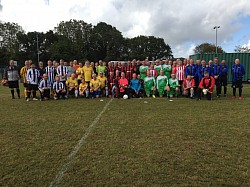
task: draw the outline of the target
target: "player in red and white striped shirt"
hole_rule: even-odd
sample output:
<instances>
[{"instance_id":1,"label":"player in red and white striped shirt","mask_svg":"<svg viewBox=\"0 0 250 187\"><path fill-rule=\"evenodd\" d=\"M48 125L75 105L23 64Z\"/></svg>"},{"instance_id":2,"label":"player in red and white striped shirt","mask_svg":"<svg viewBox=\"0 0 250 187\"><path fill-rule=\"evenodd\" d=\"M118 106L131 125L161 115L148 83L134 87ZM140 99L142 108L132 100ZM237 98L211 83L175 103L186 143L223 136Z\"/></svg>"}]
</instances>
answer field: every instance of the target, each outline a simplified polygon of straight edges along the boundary
<instances>
[{"instance_id":1,"label":"player in red and white striped shirt","mask_svg":"<svg viewBox=\"0 0 250 187\"><path fill-rule=\"evenodd\" d=\"M184 92L182 93L188 97L189 95L191 99L192 99L194 95L194 91L195 83L194 79L190 77L192 76L188 75L186 79L185 78L182 84L183 91Z\"/></svg>"},{"instance_id":2,"label":"player in red and white striped shirt","mask_svg":"<svg viewBox=\"0 0 250 187\"><path fill-rule=\"evenodd\" d=\"M176 76L179 81L179 84L182 85L183 81L185 78L185 67L180 59L179 61L178 59L178 65L176 67ZM182 89L180 89L180 93L182 96Z\"/></svg>"}]
</instances>

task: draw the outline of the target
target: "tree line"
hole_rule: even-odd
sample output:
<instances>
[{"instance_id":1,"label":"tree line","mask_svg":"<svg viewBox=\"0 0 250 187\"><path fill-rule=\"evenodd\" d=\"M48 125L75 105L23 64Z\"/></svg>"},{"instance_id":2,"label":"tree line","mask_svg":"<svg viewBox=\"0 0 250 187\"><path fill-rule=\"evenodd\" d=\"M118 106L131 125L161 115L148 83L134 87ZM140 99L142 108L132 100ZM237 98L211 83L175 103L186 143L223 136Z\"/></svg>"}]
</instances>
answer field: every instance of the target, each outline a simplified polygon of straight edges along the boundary
<instances>
[{"instance_id":1,"label":"tree line","mask_svg":"<svg viewBox=\"0 0 250 187\"><path fill-rule=\"evenodd\" d=\"M132 38L127 38L123 36L121 32L111 25L104 22L101 22L94 26L81 20L75 20L73 19L68 21L62 21L52 30L45 32L30 32L26 33L21 26L15 23L6 22L4 23L0 23L0 35L1 39L0 44L0 66L5 66L8 62L9 59L13 59L21 63L22 63L27 59L32 59L36 64L38 60L47 61L48 59L55 60L63 59L67 61L78 59L79 61L83 61L87 59L91 61L97 61L100 59L107 61L114 60L126 60L137 59L141 60L147 57L150 59L166 57L167 58L172 58L172 51L170 46L166 44L163 38L159 38L152 36L139 36Z\"/></svg>"}]
</instances>

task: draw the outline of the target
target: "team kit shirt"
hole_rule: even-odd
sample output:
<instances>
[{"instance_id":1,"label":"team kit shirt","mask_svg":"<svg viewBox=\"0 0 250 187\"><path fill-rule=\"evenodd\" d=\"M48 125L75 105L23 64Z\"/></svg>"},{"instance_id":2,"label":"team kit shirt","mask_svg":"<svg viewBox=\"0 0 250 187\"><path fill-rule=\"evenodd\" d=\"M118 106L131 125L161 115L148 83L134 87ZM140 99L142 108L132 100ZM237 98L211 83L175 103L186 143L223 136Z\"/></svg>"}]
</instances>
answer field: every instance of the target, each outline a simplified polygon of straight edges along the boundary
<instances>
[{"instance_id":1,"label":"team kit shirt","mask_svg":"<svg viewBox=\"0 0 250 187\"><path fill-rule=\"evenodd\" d=\"M91 78L90 85L90 86L94 88L95 89L99 87L100 85L101 87L101 83L97 78L96 80L92 79Z\"/></svg>"},{"instance_id":2,"label":"team kit shirt","mask_svg":"<svg viewBox=\"0 0 250 187\"><path fill-rule=\"evenodd\" d=\"M164 75L165 76L160 76L162 75L158 76L156 80L157 88L159 92L160 96L161 95L163 94L165 90L167 85L168 85L168 77Z\"/></svg>"},{"instance_id":3,"label":"team kit shirt","mask_svg":"<svg viewBox=\"0 0 250 187\"><path fill-rule=\"evenodd\" d=\"M24 67L22 67L20 71L20 75L21 75L23 79L23 83L27 83L26 75L29 68L28 69L25 65Z\"/></svg>"},{"instance_id":4,"label":"team kit shirt","mask_svg":"<svg viewBox=\"0 0 250 187\"><path fill-rule=\"evenodd\" d=\"M48 79L51 83L52 84L51 87L55 81L55 71L53 66L49 67L48 65L45 69L46 74L48 75Z\"/></svg>"},{"instance_id":5,"label":"team kit shirt","mask_svg":"<svg viewBox=\"0 0 250 187\"><path fill-rule=\"evenodd\" d=\"M83 68L79 67L76 69L77 79L80 80L83 78L84 78L84 72L83 67L81 67Z\"/></svg>"},{"instance_id":6,"label":"team kit shirt","mask_svg":"<svg viewBox=\"0 0 250 187\"><path fill-rule=\"evenodd\" d=\"M156 83L155 80L155 78L153 77L145 77L144 82L144 87L146 91L146 95L149 95L151 92Z\"/></svg>"},{"instance_id":7,"label":"team kit shirt","mask_svg":"<svg viewBox=\"0 0 250 187\"><path fill-rule=\"evenodd\" d=\"M190 88L195 86L195 82L194 79L189 79L191 80L185 79L184 80L182 86L185 88Z\"/></svg>"},{"instance_id":8,"label":"team kit shirt","mask_svg":"<svg viewBox=\"0 0 250 187\"><path fill-rule=\"evenodd\" d=\"M46 88L49 89L51 88L51 83L48 79L46 80L42 79L40 82L38 87L40 91L41 91Z\"/></svg>"},{"instance_id":9,"label":"team kit shirt","mask_svg":"<svg viewBox=\"0 0 250 187\"><path fill-rule=\"evenodd\" d=\"M38 85L38 80L40 76L39 71L36 69L29 69L27 72L26 79L28 83L29 81L29 84L36 85Z\"/></svg>"},{"instance_id":10,"label":"team kit shirt","mask_svg":"<svg viewBox=\"0 0 250 187\"><path fill-rule=\"evenodd\" d=\"M61 91L65 89L65 87L63 83L61 82L54 82L53 84L53 88L54 92Z\"/></svg>"},{"instance_id":11,"label":"team kit shirt","mask_svg":"<svg viewBox=\"0 0 250 187\"><path fill-rule=\"evenodd\" d=\"M149 69L148 66L145 66L141 65L139 69L140 75L141 75L141 79L144 80L146 77L147 70Z\"/></svg>"},{"instance_id":12,"label":"team kit shirt","mask_svg":"<svg viewBox=\"0 0 250 187\"><path fill-rule=\"evenodd\" d=\"M179 81L183 81L185 78L185 66L177 66L176 69L176 77Z\"/></svg>"},{"instance_id":13,"label":"team kit shirt","mask_svg":"<svg viewBox=\"0 0 250 187\"><path fill-rule=\"evenodd\" d=\"M100 82L101 85L100 86L101 88L105 88L107 82L107 78L103 76L104 77L98 76L97 78Z\"/></svg>"},{"instance_id":14,"label":"team kit shirt","mask_svg":"<svg viewBox=\"0 0 250 187\"><path fill-rule=\"evenodd\" d=\"M162 68L164 71L164 75L168 77L170 77L172 69L171 65L167 64L163 64L162 67Z\"/></svg>"},{"instance_id":15,"label":"team kit shirt","mask_svg":"<svg viewBox=\"0 0 250 187\"><path fill-rule=\"evenodd\" d=\"M85 66L83 68L84 78L86 82L87 82L91 81L92 77L92 75L94 72L92 67L90 65L89 67Z\"/></svg>"},{"instance_id":16,"label":"team kit shirt","mask_svg":"<svg viewBox=\"0 0 250 187\"><path fill-rule=\"evenodd\" d=\"M179 82L177 78L172 79L174 78L170 78L169 81L170 90L169 94L170 96L176 93L175 87L176 89L179 85Z\"/></svg>"},{"instance_id":17,"label":"team kit shirt","mask_svg":"<svg viewBox=\"0 0 250 187\"><path fill-rule=\"evenodd\" d=\"M101 71L102 72L103 72L104 77L106 74L106 66L99 66L101 65L97 66L96 71L99 76Z\"/></svg>"},{"instance_id":18,"label":"team kit shirt","mask_svg":"<svg viewBox=\"0 0 250 187\"><path fill-rule=\"evenodd\" d=\"M210 74L211 72L210 73L210 68L206 66L200 66L198 70L199 81L204 77L204 73L207 72Z\"/></svg>"},{"instance_id":19,"label":"team kit shirt","mask_svg":"<svg viewBox=\"0 0 250 187\"><path fill-rule=\"evenodd\" d=\"M83 84L82 82L79 86L79 91L83 92L84 91L88 89L88 84L86 83Z\"/></svg>"},{"instance_id":20,"label":"team kit shirt","mask_svg":"<svg viewBox=\"0 0 250 187\"><path fill-rule=\"evenodd\" d=\"M160 74L161 69L162 71L162 65L155 65L154 68L155 69L157 70L158 74L159 76Z\"/></svg>"},{"instance_id":21,"label":"team kit shirt","mask_svg":"<svg viewBox=\"0 0 250 187\"><path fill-rule=\"evenodd\" d=\"M60 64L57 68L57 74L60 78L60 81L66 81L66 78L68 73L68 67L66 66L62 66ZM65 78L62 78L62 76L66 76Z\"/></svg>"},{"instance_id":22,"label":"team kit shirt","mask_svg":"<svg viewBox=\"0 0 250 187\"><path fill-rule=\"evenodd\" d=\"M71 77L67 79L66 84L69 88L77 87L78 85L77 79L75 78L76 79L72 79L72 77Z\"/></svg>"}]
</instances>

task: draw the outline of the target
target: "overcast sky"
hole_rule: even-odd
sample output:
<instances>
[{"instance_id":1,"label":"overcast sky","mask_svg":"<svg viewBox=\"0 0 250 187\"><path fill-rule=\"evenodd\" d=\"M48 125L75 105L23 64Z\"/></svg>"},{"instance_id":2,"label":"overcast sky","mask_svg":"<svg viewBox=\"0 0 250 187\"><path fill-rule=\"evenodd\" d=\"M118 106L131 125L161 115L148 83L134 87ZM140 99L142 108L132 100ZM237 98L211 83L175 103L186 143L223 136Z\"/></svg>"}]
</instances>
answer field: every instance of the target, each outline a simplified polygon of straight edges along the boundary
<instances>
[{"instance_id":1,"label":"overcast sky","mask_svg":"<svg viewBox=\"0 0 250 187\"><path fill-rule=\"evenodd\" d=\"M22 26L25 31L47 31L53 29L61 21L66 21L72 19L83 20L88 23L96 24L101 21L105 22L114 26L126 37L134 37L140 35L152 35L164 38L165 42L171 46L175 57L186 57L193 53L193 48L197 45L204 42L215 43L215 33L214 26L221 26L218 30L218 44L227 52L233 52L236 45L248 45L250 48L250 0L193 0L178 0L174 1L170 0L80 0L0 0L0 20L7 22L15 22Z\"/></svg>"}]
</instances>

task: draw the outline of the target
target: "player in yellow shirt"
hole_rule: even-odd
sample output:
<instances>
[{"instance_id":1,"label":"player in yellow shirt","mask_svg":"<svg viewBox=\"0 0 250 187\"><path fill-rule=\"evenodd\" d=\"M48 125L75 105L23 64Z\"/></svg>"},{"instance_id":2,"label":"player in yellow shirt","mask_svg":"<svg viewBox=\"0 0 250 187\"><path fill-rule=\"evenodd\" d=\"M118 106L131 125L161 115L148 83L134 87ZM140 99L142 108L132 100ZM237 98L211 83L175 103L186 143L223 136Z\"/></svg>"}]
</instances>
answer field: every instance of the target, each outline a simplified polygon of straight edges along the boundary
<instances>
[{"instance_id":1,"label":"player in yellow shirt","mask_svg":"<svg viewBox=\"0 0 250 187\"><path fill-rule=\"evenodd\" d=\"M69 96L74 95L75 95L75 98L78 98L78 82L76 78L76 74L74 73L70 75L72 76L70 77L66 80L66 85L68 88L68 94Z\"/></svg>"},{"instance_id":2,"label":"player in yellow shirt","mask_svg":"<svg viewBox=\"0 0 250 187\"><path fill-rule=\"evenodd\" d=\"M101 74L96 78L100 81L101 85L100 88L100 92L101 96L105 95L108 96L107 80L108 79L104 76L102 71L98 72Z\"/></svg>"},{"instance_id":3,"label":"player in yellow shirt","mask_svg":"<svg viewBox=\"0 0 250 187\"><path fill-rule=\"evenodd\" d=\"M83 97L87 97L88 98L89 97L89 93L88 84L84 81L86 80L82 79L80 84L79 87L79 96Z\"/></svg>"},{"instance_id":4,"label":"player in yellow shirt","mask_svg":"<svg viewBox=\"0 0 250 187\"><path fill-rule=\"evenodd\" d=\"M90 83L90 87L91 97L94 98L94 97L98 98L100 94L100 90L101 82L97 79L96 74L93 74L93 79L91 79Z\"/></svg>"},{"instance_id":5,"label":"player in yellow shirt","mask_svg":"<svg viewBox=\"0 0 250 187\"><path fill-rule=\"evenodd\" d=\"M27 98L27 88L28 86L26 78L27 71L30 67L30 64L28 60L25 61L25 66L21 68L20 73L21 76L23 81L24 87L24 93L26 100Z\"/></svg>"},{"instance_id":6,"label":"player in yellow shirt","mask_svg":"<svg viewBox=\"0 0 250 187\"><path fill-rule=\"evenodd\" d=\"M78 82L78 86L81 82L82 78L84 78L83 64L81 63L79 63L79 66L76 70L77 78Z\"/></svg>"},{"instance_id":7,"label":"player in yellow shirt","mask_svg":"<svg viewBox=\"0 0 250 187\"><path fill-rule=\"evenodd\" d=\"M84 78L86 83L89 85L91 80L92 76L94 73L92 66L91 67L89 61L87 61L86 60L85 65L83 68Z\"/></svg>"}]
</instances>

